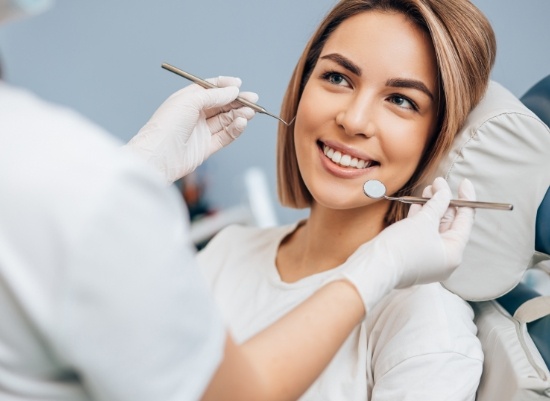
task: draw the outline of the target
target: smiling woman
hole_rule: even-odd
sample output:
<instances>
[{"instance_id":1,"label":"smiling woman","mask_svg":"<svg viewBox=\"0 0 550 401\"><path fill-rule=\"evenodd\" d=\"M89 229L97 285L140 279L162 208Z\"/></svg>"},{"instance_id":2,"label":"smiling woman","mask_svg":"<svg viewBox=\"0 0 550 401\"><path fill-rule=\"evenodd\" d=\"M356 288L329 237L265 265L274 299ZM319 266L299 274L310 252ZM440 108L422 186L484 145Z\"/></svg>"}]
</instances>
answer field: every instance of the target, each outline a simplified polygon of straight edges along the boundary
<instances>
[{"instance_id":1,"label":"smiling woman","mask_svg":"<svg viewBox=\"0 0 550 401\"><path fill-rule=\"evenodd\" d=\"M282 119L289 120L296 115L295 123L290 126L279 125L278 154L278 191L282 205L298 208L310 208L309 218L292 225L268 229L229 227L212 240L199 256L219 302L238 341L244 341L297 305L322 285L360 246L376 237L384 228L405 217L408 211L406 205L368 198L362 193L363 184L370 179L380 180L386 185L389 195L411 195L447 150L471 109L479 102L487 86L495 55L496 44L491 26L479 10L467 0L341 0L327 15L307 45L293 73L282 107ZM331 363L301 400L473 400L481 373L483 356L477 339L472 310L467 303L437 283L394 291L368 313L366 318L349 337Z\"/></svg>"},{"instance_id":2,"label":"smiling woman","mask_svg":"<svg viewBox=\"0 0 550 401\"><path fill-rule=\"evenodd\" d=\"M366 179L376 177L387 184L391 193L395 192L406 184L418 164L424 149L435 128L437 108L433 95L437 88L437 75L434 51L428 37L402 14L373 11L354 15L338 27L325 43L319 59L305 85L297 111L294 132L296 155L301 176L317 207L327 207L333 209L348 209L363 212L368 201L359 190ZM350 168L341 164L342 158L364 160L363 168ZM324 156L324 145L335 152L331 158Z\"/></svg>"}]
</instances>

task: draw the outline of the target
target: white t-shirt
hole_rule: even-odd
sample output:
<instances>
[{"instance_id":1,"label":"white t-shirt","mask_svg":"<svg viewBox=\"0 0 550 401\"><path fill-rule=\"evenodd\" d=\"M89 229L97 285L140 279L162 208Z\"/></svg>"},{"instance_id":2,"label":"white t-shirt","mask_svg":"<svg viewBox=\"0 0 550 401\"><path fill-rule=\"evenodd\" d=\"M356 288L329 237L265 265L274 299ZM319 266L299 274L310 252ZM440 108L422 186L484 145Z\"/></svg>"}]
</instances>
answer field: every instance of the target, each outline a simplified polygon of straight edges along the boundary
<instances>
[{"instance_id":1,"label":"white t-shirt","mask_svg":"<svg viewBox=\"0 0 550 401\"><path fill-rule=\"evenodd\" d=\"M46 103L27 93L0 82L0 395L1 401L22 400L129 400L198 400L222 357L225 334L221 317L215 308L206 282L197 267L188 237L187 214L177 190L167 188L156 174L138 160L120 149L121 144L73 112Z\"/></svg>"},{"instance_id":2,"label":"white t-shirt","mask_svg":"<svg viewBox=\"0 0 550 401\"><path fill-rule=\"evenodd\" d=\"M365 321L353 331L325 371L302 397L300 401L362 401L367 400L380 401L411 400L425 401L460 400L474 400L482 369L483 356L473 320L473 312L468 304L436 283L391 292L369 313ZM217 301L236 340L242 342L272 323L316 291L335 270L328 271L310 276L293 283L286 283L281 280L275 264L276 253L282 239L295 229L296 225L264 229L252 227L230 226L218 234L199 255L199 262L211 283Z\"/></svg>"}]
</instances>

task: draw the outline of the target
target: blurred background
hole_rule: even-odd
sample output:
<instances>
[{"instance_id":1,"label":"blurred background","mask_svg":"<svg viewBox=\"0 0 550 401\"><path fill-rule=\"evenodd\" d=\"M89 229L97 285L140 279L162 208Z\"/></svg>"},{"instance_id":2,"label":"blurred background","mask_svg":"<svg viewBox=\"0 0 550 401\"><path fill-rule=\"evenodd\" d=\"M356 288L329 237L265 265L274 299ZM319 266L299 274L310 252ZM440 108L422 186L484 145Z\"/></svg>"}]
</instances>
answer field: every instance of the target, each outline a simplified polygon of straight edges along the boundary
<instances>
[{"instance_id":1,"label":"blurred background","mask_svg":"<svg viewBox=\"0 0 550 401\"><path fill-rule=\"evenodd\" d=\"M160 68L162 62L166 62L205 78L220 75L233 75L243 79L243 89L257 92L260 96L259 104L277 114L289 78L302 49L320 20L336 0L299 1L295 0L262 1L254 0L158 0L154 1L112 0L58 0L52 9L32 19L11 22L0 29L0 56L4 79L10 83L30 89L46 99L75 109L126 143L168 96L190 82ZM498 55L492 78L519 97L533 84L550 73L550 46L546 38L550 37L550 0L473 0L488 17L497 33ZM264 115L257 115L239 141L210 158L198 173L199 193L203 207L210 210L224 210L247 201L246 173L252 166L265 174L267 194L273 208L274 218L280 224L290 223L306 215L306 211L298 211L279 207L276 195L275 153L277 121Z\"/></svg>"}]
</instances>

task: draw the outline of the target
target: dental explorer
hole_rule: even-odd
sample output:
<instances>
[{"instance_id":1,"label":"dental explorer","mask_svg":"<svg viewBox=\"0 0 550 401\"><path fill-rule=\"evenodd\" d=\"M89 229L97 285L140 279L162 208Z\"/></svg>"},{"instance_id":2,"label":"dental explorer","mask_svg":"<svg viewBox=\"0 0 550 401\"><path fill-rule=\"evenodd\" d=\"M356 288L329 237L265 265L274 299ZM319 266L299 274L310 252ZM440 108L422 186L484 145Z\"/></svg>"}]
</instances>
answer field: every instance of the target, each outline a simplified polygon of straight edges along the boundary
<instances>
[{"instance_id":1,"label":"dental explorer","mask_svg":"<svg viewBox=\"0 0 550 401\"><path fill-rule=\"evenodd\" d=\"M206 89L218 88L215 85L203 79L196 76L171 65L166 63L162 63L162 68L181 76ZM274 118L280 121L285 125L290 126L294 121L295 117L288 123L281 118L275 115L270 113L264 108L241 97L237 97L236 100L237 101L245 106L249 107L259 113L265 114Z\"/></svg>"}]
</instances>

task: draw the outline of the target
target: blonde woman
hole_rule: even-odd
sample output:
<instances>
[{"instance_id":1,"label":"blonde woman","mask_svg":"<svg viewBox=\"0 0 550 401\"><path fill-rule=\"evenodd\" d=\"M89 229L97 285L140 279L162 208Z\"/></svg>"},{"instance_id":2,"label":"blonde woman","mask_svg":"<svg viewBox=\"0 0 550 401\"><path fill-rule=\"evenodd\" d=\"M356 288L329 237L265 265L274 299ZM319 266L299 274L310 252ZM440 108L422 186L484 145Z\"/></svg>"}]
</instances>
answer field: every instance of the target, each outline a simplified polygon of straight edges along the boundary
<instances>
[{"instance_id":1,"label":"blonde woman","mask_svg":"<svg viewBox=\"0 0 550 401\"><path fill-rule=\"evenodd\" d=\"M405 217L408 211L405 205L367 198L362 192L363 183L369 179L381 180L391 195L407 195L416 190L421 180L446 152L471 109L479 102L487 86L496 51L495 37L489 22L473 4L466 0L342 0L328 13L307 45L294 71L282 106L282 118L288 121L297 116L293 125L279 128L278 159L278 192L283 205L298 208L311 208L307 219L288 226L266 229L232 226L219 233L198 256L237 342L244 342L294 308L330 279L362 244L372 242L384 229ZM481 373L483 357L469 304L436 283L392 291L367 312L367 317L354 329L327 368L300 400L474 400ZM395 263L397 253L387 248L387 259ZM436 183L424 192L429 197L441 184Z\"/></svg>"}]
</instances>

